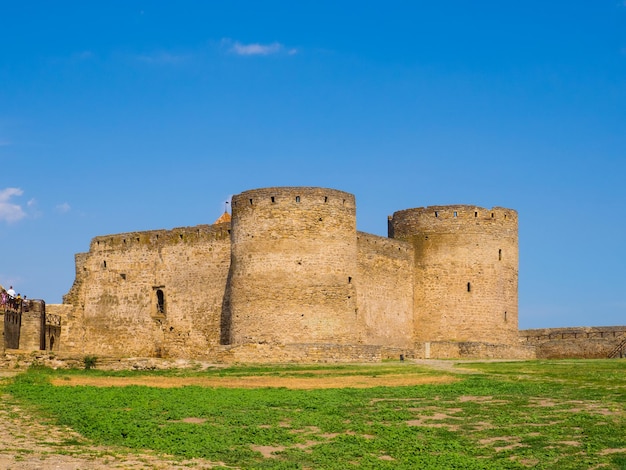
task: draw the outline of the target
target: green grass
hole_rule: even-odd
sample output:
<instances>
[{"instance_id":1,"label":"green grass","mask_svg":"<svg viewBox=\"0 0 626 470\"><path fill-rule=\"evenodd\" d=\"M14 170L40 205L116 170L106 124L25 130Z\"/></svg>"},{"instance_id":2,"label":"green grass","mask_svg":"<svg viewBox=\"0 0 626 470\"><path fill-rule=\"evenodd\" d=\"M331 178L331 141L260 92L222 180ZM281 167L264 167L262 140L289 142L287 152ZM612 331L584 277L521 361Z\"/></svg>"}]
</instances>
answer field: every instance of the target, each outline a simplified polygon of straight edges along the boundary
<instances>
[{"instance_id":1,"label":"green grass","mask_svg":"<svg viewBox=\"0 0 626 470\"><path fill-rule=\"evenodd\" d=\"M60 424L70 426L96 444L143 450L148 449L187 458L203 458L245 468L498 469L535 468L583 469L600 468L626 469L626 360L536 361L502 363L477 363L465 365L481 373L458 376L459 380L450 384L360 389L292 390L271 388L257 389L204 388L195 386L172 389L131 386L122 388L54 387L48 379L74 375L131 375L97 371L57 371L35 368L17 377L5 388L15 399ZM288 376L382 375L420 372L424 376L441 374L412 365L387 363L374 366L314 366L236 367L198 372L144 372L140 375L245 376L249 375ZM263 445L274 450L273 457L263 457L260 451ZM204 422L188 423L184 418L198 418Z\"/></svg>"}]
</instances>

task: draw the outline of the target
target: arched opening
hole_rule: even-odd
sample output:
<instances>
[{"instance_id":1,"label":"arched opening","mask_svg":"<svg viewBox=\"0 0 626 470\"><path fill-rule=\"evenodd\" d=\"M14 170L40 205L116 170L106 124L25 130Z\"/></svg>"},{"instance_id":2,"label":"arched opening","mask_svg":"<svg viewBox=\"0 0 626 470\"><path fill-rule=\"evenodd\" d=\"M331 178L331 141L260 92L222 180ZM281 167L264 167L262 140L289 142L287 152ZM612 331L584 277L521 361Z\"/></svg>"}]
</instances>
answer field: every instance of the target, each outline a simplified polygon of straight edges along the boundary
<instances>
[{"instance_id":1,"label":"arched opening","mask_svg":"<svg viewBox=\"0 0 626 470\"><path fill-rule=\"evenodd\" d=\"M54 345L55 341L54 335L53 334L50 338L49 345L49 350L53 350L54 349Z\"/></svg>"},{"instance_id":2,"label":"arched opening","mask_svg":"<svg viewBox=\"0 0 626 470\"><path fill-rule=\"evenodd\" d=\"M161 314L165 314L165 303L164 294L163 290L159 289L156 290L157 309L157 313Z\"/></svg>"}]
</instances>

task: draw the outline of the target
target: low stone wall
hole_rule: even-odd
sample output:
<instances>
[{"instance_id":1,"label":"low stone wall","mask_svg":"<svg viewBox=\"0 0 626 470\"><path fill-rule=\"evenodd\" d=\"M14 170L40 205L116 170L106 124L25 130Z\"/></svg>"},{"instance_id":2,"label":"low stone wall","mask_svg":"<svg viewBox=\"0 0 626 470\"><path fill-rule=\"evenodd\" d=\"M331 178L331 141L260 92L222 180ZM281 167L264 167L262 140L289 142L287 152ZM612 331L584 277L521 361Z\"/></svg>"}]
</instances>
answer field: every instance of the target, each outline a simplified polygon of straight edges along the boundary
<instances>
[{"instance_id":1,"label":"low stone wall","mask_svg":"<svg viewBox=\"0 0 626 470\"><path fill-rule=\"evenodd\" d=\"M341 363L378 362L382 360L380 346L374 346L329 344L290 344L286 345L272 344L255 344L231 346L224 346L218 354L218 362L225 363Z\"/></svg>"},{"instance_id":2,"label":"low stone wall","mask_svg":"<svg viewBox=\"0 0 626 470\"><path fill-rule=\"evenodd\" d=\"M547 359L558 358L606 358L610 352L626 338L626 326L615 326L611 327L579 327L520 330L519 335L520 345L534 346L537 351L537 358Z\"/></svg>"},{"instance_id":3,"label":"low stone wall","mask_svg":"<svg viewBox=\"0 0 626 470\"><path fill-rule=\"evenodd\" d=\"M439 341L437 342L424 342L416 343L415 347L414 358L421 359L535 359L535 347L525 345L517 346L479 342L455 342Z\"/></svg>"}]
</instances>

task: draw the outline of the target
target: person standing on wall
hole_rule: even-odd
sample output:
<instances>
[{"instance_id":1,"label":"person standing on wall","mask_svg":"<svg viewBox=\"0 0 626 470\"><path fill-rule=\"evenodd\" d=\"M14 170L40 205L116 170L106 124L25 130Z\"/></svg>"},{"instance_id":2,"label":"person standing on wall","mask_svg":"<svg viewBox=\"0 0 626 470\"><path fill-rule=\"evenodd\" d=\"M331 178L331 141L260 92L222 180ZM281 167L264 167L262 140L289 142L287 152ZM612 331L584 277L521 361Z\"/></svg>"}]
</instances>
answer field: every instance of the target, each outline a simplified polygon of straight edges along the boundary
<instances>
[{"instance_id":1,"label":"person standing on wall","mask_svg":"<svg viewBox=\"0 0 626 470\"><path fill-rule=\"evenodd\" d=\"M15 301L16 293L12 286L11 285L8 291L7 290L8 299L8 303L11 308L15 308Z\"/></svg>"}]
</instances>

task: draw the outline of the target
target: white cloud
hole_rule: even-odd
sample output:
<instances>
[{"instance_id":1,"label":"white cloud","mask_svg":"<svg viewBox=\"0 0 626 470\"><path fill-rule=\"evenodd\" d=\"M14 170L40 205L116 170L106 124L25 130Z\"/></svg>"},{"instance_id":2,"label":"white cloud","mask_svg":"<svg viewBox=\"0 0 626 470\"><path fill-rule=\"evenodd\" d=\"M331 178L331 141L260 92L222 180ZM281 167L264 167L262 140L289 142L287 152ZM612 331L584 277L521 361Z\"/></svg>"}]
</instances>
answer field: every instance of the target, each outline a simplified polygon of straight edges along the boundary
<instances>
[{"instance_id":1,"label":"white cloud","mask_svg":"<svg viewBox=\"0 0 626 470\"><path fill-rule=\"evenodd\" d=\"M71 209L70 205L66 202L61 204L60 204L55 207L56 211L60 213L66 213L70 211Z\"/></svg>"},{"instance_id":2,"label":"white cloud","mask_svg":"<svg viewBox=\"0 0 626 470\"><path fill-rule=\"evenodd\" d=\"M238 41L233 42L231 39L222 39L222 46L226 48L230 52L242 56L265 56L285 53L289 55L294 55L297 53L297 49L293 48L287 50L281 43L275 42L268 44L253 43L247 44L243 44Z\"/></svg>"},{"instance_id":3,"label":"white cloud","mask_svg":"<svg viewBox=\"0 0 626 470\"><path fill-rule=\"evenodd\" d=\"M25 217L26 214L20 205L11 203L10 199L15 196L21 196L24 192L18 188L8 188L0 190L0 221L4 221L10 223L15 222Z\"/></svg>"}]
</instances>

